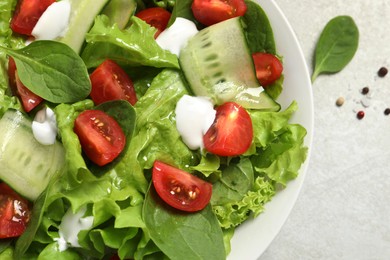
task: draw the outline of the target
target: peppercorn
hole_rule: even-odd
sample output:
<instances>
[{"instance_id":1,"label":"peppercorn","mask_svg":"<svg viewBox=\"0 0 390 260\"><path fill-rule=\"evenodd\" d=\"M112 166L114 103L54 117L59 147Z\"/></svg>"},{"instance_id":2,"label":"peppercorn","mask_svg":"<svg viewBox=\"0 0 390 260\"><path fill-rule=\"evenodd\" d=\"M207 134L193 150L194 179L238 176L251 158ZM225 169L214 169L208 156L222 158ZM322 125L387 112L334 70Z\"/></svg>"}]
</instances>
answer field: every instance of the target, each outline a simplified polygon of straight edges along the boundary
<instances>
[{"instance_id":1,"label":"peppercorn","mask_svg":"<svg viewBox=\"0 0 390 260\"><path fill-rule=\"evenodd\" d=\"M357 113L357 117L360 121L360 119L364 118L365 114L364 111L360 111Z\"/></svg>"},{"instance_id":2,"label":"peppercorn","mask_svg":"<svg viewBox=\"0 0 390 260\"><path fill-rule=\"evenodd\" d=\"M364 87L361 92L363 95L364 95L368 94L369 90L369 87Z\"/></svg>"},{"instance_id":3,"label":"peppercorn","mask_svg":"<svg viewBox=\"0 0 390 260\"><path fill-rule=\"evenodd\" d=\"M341 106L344 104L345 100L343 97L339 97L336 101L336 105L340 107Z\"/></svg>"},{"instance_id":4,"label":"peppercorn","mask_svg":"<svg viewBox=\"0 0 390 260\"><path fill-rule=\"evenodd\" d=\"M390 114L390 108L386 108L384 111L384 113L386 116Z\"/></svg>"},{"instance_id":5,"label":"peppercorn","mask_svg":"<svg viewBox=\"0 0 390 260\"><path fill-rule=\"evenodd\" d=\"M385 77L387 75L388 71L389 70L385 67L381 67L378 71L378 76L381 77Z\"/></svg>"}]
</instances>

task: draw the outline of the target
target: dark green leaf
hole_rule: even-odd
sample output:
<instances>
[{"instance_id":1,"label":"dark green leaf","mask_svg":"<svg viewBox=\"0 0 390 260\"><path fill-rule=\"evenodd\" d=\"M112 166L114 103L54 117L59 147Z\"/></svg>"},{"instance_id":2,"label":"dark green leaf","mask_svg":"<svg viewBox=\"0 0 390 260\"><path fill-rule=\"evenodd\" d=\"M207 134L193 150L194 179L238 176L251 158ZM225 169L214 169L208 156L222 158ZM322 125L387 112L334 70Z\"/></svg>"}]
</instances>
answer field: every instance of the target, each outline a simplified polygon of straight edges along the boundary
<instances>
[{"instance_id":1,"label":"dark green leaf","mask_svg":"<svg viewBox=\"0 0 390 260\"><path fill-rule=\"evenodd\" d=\"M35 237L43 218L44 213L44 209L53 201L57 198L61 196L60 193L56 193L56 183L58 180L58 178L51 180L47 188L37 199L34 203L34 207L33 208L32 213L29 224L26 230L19 238L16 243L14 255L14 259L21 259L34 240Z\"/></svg>"},{"instance_id":2,"label":"dark green leaf","mask_svg":"<svg viewBox=\"0 0 390 260\"><path fill-rule=\"evenodd\" d=\"M358 47L359 37L359 31L353 19L349 16L337 16L328 22L321 34L315 50L314 65L314 70L312 76L312 83L320 73L335 73L341 71L352 59Z\"/></svg>"},{"instance_id":3,"label":"dark green leaf","mask_svg":"<svg viewBox=\"0 0 390 260\"><path fill-rule=\"evenodd\" d=\"M176 3L173 9L171 17L168 24L168 27L174 22L177 17L180 17L185 18L192 21L199 26L200 26L199 22L196 21L192 12L191 7L193 1L191 0L176 0Z\"/></svg>"},{"instance_id":4,"label":"dark green leaf","mask_svg":"<svg viewBox=\"0 0 390 260\"><path fill-rule=\"evenodd\" d=\"M213 185L212 205L219 205L224 204L230 202L241 200L250 189L252 188L254 180L254 174L251 161L247 158L243 158L238 164L232 164L223 170L221 179Z\"/></svg>"},{"instance_id":5,"label":"dark green leaf","mask_svg":"<svg viewBox=\"0 0 390 260\"><path fill-rule=\"evenodd\" d=\"M14 239L1 239L0 242L0 254L8 248L10 247L13 240Z\"/></svg>"},{"instance_id":6,"label":"dark green leaf","mask_svg":"<svg viewBox=\"0 0 390 260\"><path fill-rule=\"evenodd\" d=\"M69 47L63 43L52 41L36 41L21 49L15 50L1 47L6 53L14 58L16 63L19 78L26 87L39 96L48 101L55 103L67 103L79 101L85 99L89 94L91 89L91 85L86 67L81 58Z\"/></svg>"},{"instance_id":7,"label":"dark green leaf","mask_svg":"<svg viewBox=\"0 0 390 260\"><path fill-rule=\"evenodd\" d=\"M180 260L184 259L188 260L195 259L210 259L217 260L226 258L222 231L214 214L213 213L210 205L201 211L194 213L187 213L181 212L169 207L160 199L152 186L146 196L143 212L143 217L151 238L156 245L172 260L178 259Z\"/></svg>"},{"instance_id":8,"label":"dark green leaf","mask_svg":"<svg viewBox=\"0 0 390 260\"><path fill-rule=\"evenodd\" d=\"M273 54L276 54L276 50L274 38L273 31L267 16L263 9L256 3L251 1L246 1L247 7L247 11L245 15L244 14L244 19L246 26L248 44L251 51L251 53L260 52L265 52Z\"/></svg>"}]
</instances>

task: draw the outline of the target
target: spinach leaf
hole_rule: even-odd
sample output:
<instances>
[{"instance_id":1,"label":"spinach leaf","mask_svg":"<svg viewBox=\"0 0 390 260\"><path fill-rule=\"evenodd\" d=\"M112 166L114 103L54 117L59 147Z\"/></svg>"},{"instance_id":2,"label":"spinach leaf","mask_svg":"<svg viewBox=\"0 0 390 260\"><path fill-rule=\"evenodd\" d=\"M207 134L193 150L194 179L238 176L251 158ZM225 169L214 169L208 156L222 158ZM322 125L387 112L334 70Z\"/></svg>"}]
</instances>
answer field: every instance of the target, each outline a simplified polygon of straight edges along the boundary
<instances>
[{"instance_id":1,"label":"spinach leaf","mask_svg":"<svg viewBox=\"0 0 390 260\"><path fill-rule=\"evenodd\" d=\"M176 0L176 3L173 9L171 17L168 24L168 27L174 22L177 17L180 17L185 18L194 22L198 27L202 27L198 21L195 18L192 12L191 7L193 1L191 0Z\"/></svg>"},{"instance_id":2,"label":"spinach leaf","mask_svg":"<svg viewBox=\"0 0 390 260\"><path fill-rule=\"evenodd\" d=\"M313 83L319 74L324 73L335 73L340 71L350 62L358 48L359 36L359 31L353 19L349 16L337 16L328 22L321 34L316 47L315 54L314 70L311 79Z\"/></svg>"},{"instance_id":3,"label":"spinach leaf","mask_svg":"<svg viewBox=\"0 0 390 260\"><path fill-rule=\"evenodd\" d=\"M161 200L152 186L151 186L145 200L143 212L143 217L150 236L154 243L172 260L179 259L211 259L216 260L221 259L225 259L226 255L225 251L222 231L214 214L213 213L210 205L201 211L194 213L184 213L169 207Z\"/></svg>"},{"instance_id":4,"label":"spinach leaf","mask_svg":"<svg viewBox=\"0 0 390 260\"><path fill-rule=\"evenodd\" d=\"M246 26L247 36L248 45L252 53L259 52L265 52L273 54L276 54L276 50L274 38L273 31L267 16L263 9L256 3L252 1L246 1L247 11L243 18Z\"/></svg>"},{"instance_id":5,"label":"spinach leaf","mask_svg":"<svg viewBox=\"0 0 390 260\"><path fill-rule=\"evenodd\" d=\"M33 242L41 224L43 220L44 216L44 210L52 201L56 200L60 196L58 188L56 184L59 180L59 178L55 178L50 181L48 186L46 190L38 197L34 204L29 224L24 232L18 239L15 246L14 257L16 259L22 259L24 255L30 246Z\"/></svg>"},{"instance_id":6,"label":"spinach leaf","mask_svg":"<svg viewBox=\"0 0 390 260\"><path fill-rule=\"evenodd\" d=\"M1 239L0 242L0 254L8 248L10 247L13 240L14 239Z\"/></svg>"},{"instance_id":7,"label":"spinach leaf","mask_svg":"<svg viewBox=\"0 0 390 260\"><path fill-rule=\"evenodd\" d=\"M252 164L249 158L242 158L239 163L235 164L231 164L223 170L221 179L213 185L213 192L211 201L212 205L219 205L227 203L241 200L245 195L252 187L254 182L254 173L253 169Z\"/></svg>"},{"instance_id":8,"label":"spinach leaf","mask_svg":"<svg viewBox=\"0 0 390 260\"><path fill-rule=\"evenodd\" d=\"M89 94L91 90L91 85L87 69L81 58L69 47L63 43L52 41L36 41L21 49L15 50L0 46L0 49L15 59L18 75L24 85L33 92L47 101L55 103L67 103L79 101L85 99Z\"/></svg>"}]
</instances>

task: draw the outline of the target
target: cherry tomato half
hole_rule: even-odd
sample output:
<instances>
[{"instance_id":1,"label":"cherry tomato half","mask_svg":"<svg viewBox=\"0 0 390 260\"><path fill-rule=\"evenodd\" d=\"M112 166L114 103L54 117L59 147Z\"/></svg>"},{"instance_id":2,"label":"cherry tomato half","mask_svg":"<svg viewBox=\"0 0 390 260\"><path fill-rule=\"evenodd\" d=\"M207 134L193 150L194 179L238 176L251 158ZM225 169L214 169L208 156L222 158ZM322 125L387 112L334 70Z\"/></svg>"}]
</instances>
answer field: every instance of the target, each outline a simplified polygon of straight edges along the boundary
<instances>
[{"instance_id":1,"label":"cherry tomato half","mask_svg":"<svg viewBox=\"0 0 390 260\"><path fill-rule=\"evenodd\" d=\"M242 16L246 13L247 7L244 0L194 0L191 7L195 19L204 25L208 26L234 17Z\"/></svg>"},{"instance_id":2,"label":"cherry tomato half","mask_svg":"<svg viewBox=\"0 0 390 260\"><path fill-rule=\"evenodd\" d=\"M165 9L160 7L151 7L153 8L149 8L142 10L136 14L136 16L157 29L157 31L154 36L156 39L160 33L166 29L168 23L171 16L171 13Z\"/></svg>"},{"instance_id":3,"label":"cherry tomato half","mask_svg":"<svg viewBox=\"0 0 390 260\"><path fill-rule=\"evenodd\" d=\"M5 183L0 183L0 239L5 238L19 237L25 230L30 219L30 210L28 205L28 201L21 197L14 191Z\"/></svg>"},{"instance_id":4,"label":"cherry tomato half","mask_svg":"<svg viewBox=\"0 0 390 260\"><path fill-rule=\"evenodd\" d=\"M12 19L11 22L11 29L15 32L21 34L29 35L30 37L32 31L39 19L43 13L51 4L55 2L55 0L21 0L18 4Z\"/></svg>"},{"instance_id":5,"label":"cherry tomato half","mask_svg":"<svg viewBox=\"0 0 390 260\"><path fill-rule=\"evenodd\" d=\"M164 201L169 205L175 208L183 211L192 212L198 211L206 207L210 200L212 193L212 185L209 183L187 172L164 163L160 161L155 161L154 164L152 174L152 181L157 193L161 198Z\"/></svg>"},{"instance_id":6,"label":"cherry tomato half","mask_svg":"<svg viewBox=\"0 0 390 260\"><path fill-rule=\"evenodd\" d=\"M206 133L203 138L204 145L206 150L211 153L222 156L235 156L243 154L251 145L253 137L253 128L251 119L247 111L241 106L233 102L228 102L216 108L216 117L213 123Z\"/></svg>"},{"instance_id":7,"label":"cherry tomato half","mask_svg":"<svg viewBox=\"0 0 390 260\"><path fill-rule=\"evenodd\" d=\"M37 106L43 101L43 99L29 90L20 80L17 73L16 66L14 59L10 57L9 59L8 66L8 74L10 87L13 94L17 96L20 100L22 104L23 108L26 112L30 112L32 110Z\"/></svg>"},{"instance_id":8,"label":"cherry tomato half","mask_svg":"<svg viewBox=\"0 0 390 260\"><path fill-rule=\"evenodd\" d=\"M126 142L126 138L120 126L115 119L104 112L99 110L85 110L75 119L74 131L78 136L83 150L90 160L101 167L111 162L121 153L125 146Z\"/></svg>"},{"instance_id":9,"label":"cherry tomato half","mask_svg":"<svg viewBox=\"0 0 390 260\"><path fill-rule=\"evenodd\" d=\"M107 101L116 100L126 100L133 105L137 102L137 98L133 83L129 76L126 73L118 64L111 60L107 59L94 70L90 77L92 88L90 95L95 104L98 105Z\"/></svg>"},{"instance_id":10,"label":"cherry tomato half","mask_svg":"<svg viewBox=\"0 0 390 260\"><path fill-rule=\"evenodd\" d=\"M256 71L256 75L260 84L264 87L271 84L281 77L281 75L283 70L283 66L281 62L275 55L267 53L259 53L261 52L252 54L252 56L254 63Z\"/></svg>"}]
</instances>

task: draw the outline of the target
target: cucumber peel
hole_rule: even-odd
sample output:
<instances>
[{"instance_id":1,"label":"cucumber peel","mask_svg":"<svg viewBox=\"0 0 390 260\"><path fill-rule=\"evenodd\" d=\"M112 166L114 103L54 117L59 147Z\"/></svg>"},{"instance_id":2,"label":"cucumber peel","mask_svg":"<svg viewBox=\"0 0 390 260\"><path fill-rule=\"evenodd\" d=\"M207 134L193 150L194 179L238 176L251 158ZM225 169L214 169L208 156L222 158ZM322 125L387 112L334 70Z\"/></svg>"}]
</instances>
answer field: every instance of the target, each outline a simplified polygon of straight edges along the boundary
<instances>
[{"instance_id":1,"label":"cucumber peel","mask_svg":"<svg viewBox=\"0 0 390 260\"><path fill-rule=\"evenodd\" d=\"M187 44L180 52L179 61L185 77L195 95L200 96L206 96L212 99L214 103L218 105L227 101L233 101L238 103L246 108L250 108L271 111L279 111L280 105L269 96L260 85L257 79L251 52L247 42L245 33L240 16L221 22L208 27L202 30L190 39ZM254 91L248 91L248 89L258 89L257 94L253 95Z\"/></svg>"},{"instance_id":2,"label":"cucumber peel","mask_svg":"<svg viewBox=\"0 0 390 260\"><path fill-rule=\"evenodd\" d=\"M79 53L83 44L85 40L85 36L93 24L95 18L102 10L109 0L70 0L71 8L71 12L69 25L67 30L64 36L58 39L60 41L66 44L72 48L76 53Z\"/></svg>"},{"instance_id":3,"label":"cucumber peel","mask_svg":"<svg viewBox=\"0 0 390 260\"><path fill-rule=\"evenodd\" d=\"M53 176L59 173L65 164L65 154L64 149L61 143L57 141L52 145L42 145L34 138L31 127L32 121L19 111L15 110L8 110L0 120L0 179L5 182L21 195L30 200L33 201L45 190L49 182Z\"/></svg>"}]
</instances>

